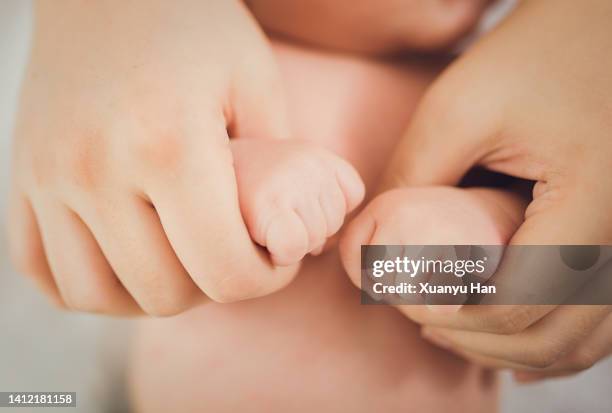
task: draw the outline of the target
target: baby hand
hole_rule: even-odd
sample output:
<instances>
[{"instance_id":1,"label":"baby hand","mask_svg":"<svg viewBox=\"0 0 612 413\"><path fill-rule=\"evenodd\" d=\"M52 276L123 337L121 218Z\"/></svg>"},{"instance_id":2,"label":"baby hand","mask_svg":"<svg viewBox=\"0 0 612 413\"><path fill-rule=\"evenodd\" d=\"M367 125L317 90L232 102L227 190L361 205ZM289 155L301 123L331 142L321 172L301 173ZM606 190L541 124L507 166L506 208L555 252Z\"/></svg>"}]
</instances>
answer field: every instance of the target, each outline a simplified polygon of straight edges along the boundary
<instances>
[{"instance_id":1,"label":"baby hand","mask_svg":"<svg viewBox=\"0 0 612 413\"><path fill-rule=\"evenodd\" d=\"M274 263L282 266L296 263L308 253L320 253L327 238L335 234L343 224L344 217L360 203L364 196L364 185L355 169L347 162L332 153L309 144L293 141L251 140L232 140L231 145L234 158L241 210L251 237L259 244L267 248Z\"/></svg>"},{"instance_id":2,"label":"baby hand","mask_svg":"<svg viewBox=\"0 0 612 413\"><path fill-rule=\"evenodd\" d=\"M401 52L407 50L433 50L451 46L455 44L473 29L490 1L484 0L431 1L415 0L309 0L306 8L302 0L247 0L246 2L262 26L273 32L308 43L355 52L379 54Z\"/></svg>"},{"instance_id":3,"label":"baby hand","mask_svg":"<svg viewBox=\"0 0 612 413\"><path fill-rule=\"evenodd\" d=\"M296 269L273 267L250 238L240 214L228 135L281 138L288 134L276 67L267 43L241 3L236 0L153 0L84 2L69 0L37 2L35 35L29 69L25 77L14 148L9 226L10 250L14 262L21 272L31 275L56 302L75 310L125 315L143 312L156 315L174 315L202 301L206 295L217 301L232 301L268 294L288 284Z\"/></svg>"}]
</instances>

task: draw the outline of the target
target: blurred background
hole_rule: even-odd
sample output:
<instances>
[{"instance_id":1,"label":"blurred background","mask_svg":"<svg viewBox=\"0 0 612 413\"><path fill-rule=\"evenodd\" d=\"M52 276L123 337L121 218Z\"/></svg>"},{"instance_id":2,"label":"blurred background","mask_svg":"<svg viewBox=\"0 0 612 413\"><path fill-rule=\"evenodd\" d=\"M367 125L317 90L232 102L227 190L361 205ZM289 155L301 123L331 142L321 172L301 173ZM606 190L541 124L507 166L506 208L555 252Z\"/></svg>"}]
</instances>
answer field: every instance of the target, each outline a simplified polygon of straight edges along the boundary
<instances>
[{"instance_id":1,"label":"blurred background","mask_svg":"<svg viewBox=\"0 0 612 413\"><path fill-rule=\"evenodd\" d=\"M64 391L77 392L77 408L57 409L53 412L121 413L129 411L126 402L124 371L132 322L92 316L60 312L51 307L27 279L16 274L10 267L7 255L4 221L0 221L0 391ZM508 376L504 376L504 390L502 394L502 413L517 412L612 412L612 359L584 373L569 379L552 380L532 385L515 385ZM0 214L4 218L6 210L11 135L21 74L26 63L31 25L31 4L29 0L0 0Z\"/></svg>"}]
</instances>

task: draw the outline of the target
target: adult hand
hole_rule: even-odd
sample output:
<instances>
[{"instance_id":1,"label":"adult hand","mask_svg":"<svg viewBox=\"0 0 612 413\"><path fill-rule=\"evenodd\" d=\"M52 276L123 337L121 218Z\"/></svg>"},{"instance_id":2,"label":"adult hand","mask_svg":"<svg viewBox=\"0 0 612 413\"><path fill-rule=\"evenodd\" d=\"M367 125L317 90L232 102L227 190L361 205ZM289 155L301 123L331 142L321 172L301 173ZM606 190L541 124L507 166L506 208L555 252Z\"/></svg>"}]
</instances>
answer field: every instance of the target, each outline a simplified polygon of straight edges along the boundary
<instances>
[{"instance_id":1,"label":"adult hand","mask_svg":"<svg viewBox=\"0 0 612 413\"><path fill-rule=\"evenodd\" d=\"M606 0L579 2L571 0L540 0L524 2L509 19L450 66L425 96L390 167L385 181L387 188L409 185L456 184L468 169L476 165L536 182L524 222L511 240L512 245L608 244L612 243L612 221L608 208L612 200L612 98L612 53L611 3ZM563 374L587 368L612 350L611 306L465 306L456 313L406 306L400 308L409 317L425 326L423 332L426 337L475 361L491 366L538 371L522 378ZM558 263L550 262L551 269Z\"/></svg>"},{"instance_id":2,"label":"adult hand","mask_svg":"<svg viewBox=\"0 0 612 413\"><path fill-rule=\"evenodd\" d=\"M188 309L208 297L224 303L274 292L289 282L296 268L273 268L266 255L250 239L240 213L227 129L236 136L284 138L288 133L278 75L271 51L243 5L236 0L166 2L162 0L126 2L103 0L91 4L68 0L37 2L35 34L31 59L23 88L13 156L13 181L8 225L11 255L19 271L30 275L58 303L75 310L122 315L133 314L172 315Z\"/></svg>"}]
</instances>

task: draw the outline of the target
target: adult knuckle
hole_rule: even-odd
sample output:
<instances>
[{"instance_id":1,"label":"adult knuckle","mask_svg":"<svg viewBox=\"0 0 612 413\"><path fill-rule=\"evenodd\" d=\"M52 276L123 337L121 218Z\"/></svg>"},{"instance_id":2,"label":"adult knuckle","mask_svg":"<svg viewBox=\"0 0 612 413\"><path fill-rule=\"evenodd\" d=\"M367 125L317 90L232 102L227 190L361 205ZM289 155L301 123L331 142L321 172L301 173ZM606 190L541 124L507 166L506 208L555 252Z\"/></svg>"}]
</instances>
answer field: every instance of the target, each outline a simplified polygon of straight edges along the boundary
<instances>
[{"instance_id":1,"label":"adult knuckle","mask_svg":"<svg viewBox=\"0 0 612 413\"><path fill-rule=\"evenodd\" d=\"M182 134L176 131L168 131L164 132L158 132L147 134L143 133L134 138L133 152L135 157L141 161L145 166L165 170L177 168L183 161L189 150L186 140Z\"/></svg>"},{"instance_id":2,"label":"adult knuckle","mask_svg":"<svg viewBox=\"0 0 612 413\"><path fill-rule=\"evenodd\" d=\"M66 152L65 172L66 176L66 182L70 182L74 186L82 190L90 191L102 186L109 169L107 163L108 155L107 151L108 147L106 143L107 137L95 132L84 132L77 135L74 139L70 147Z\"/></svg>"},{"instance_id":3,"label":"adult knuckle","mask_svg":"<svg viewBox=\"0 0 612 413\"><path fill-rule=\"evenodd\" d=\"M590 349L585 347L576 350L570 355L568 360L569 368L575 371L580 371L588 369L592 367L598 360L597 354Z\"/></svg>"}]
</instances>

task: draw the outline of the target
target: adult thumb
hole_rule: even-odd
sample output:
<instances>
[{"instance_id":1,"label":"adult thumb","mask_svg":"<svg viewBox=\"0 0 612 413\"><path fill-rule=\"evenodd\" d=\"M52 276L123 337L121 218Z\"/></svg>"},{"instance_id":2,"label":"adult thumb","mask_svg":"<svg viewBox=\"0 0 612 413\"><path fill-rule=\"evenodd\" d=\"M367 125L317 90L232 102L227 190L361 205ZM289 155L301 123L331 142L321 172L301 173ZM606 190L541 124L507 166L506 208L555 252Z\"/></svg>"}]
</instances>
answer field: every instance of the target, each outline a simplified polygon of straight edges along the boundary
<instances>
[{"instance_id":1,"label":"adult thumb","mask_svg":"<svg viewBox=\"0 0 612 413\"><path fill-rule=\"evenodd\" d=\"M417 108L404 135L397 146L391 161L383 177L381 185L383 190L406 186L443 185L456 185L470 168L476 165L491 149L492 139L495 135L496 117L492 106L488 106L472 92L463 92L464 88L460 91L446 73L430 89Z\"/></svg>"}]
</instances>

